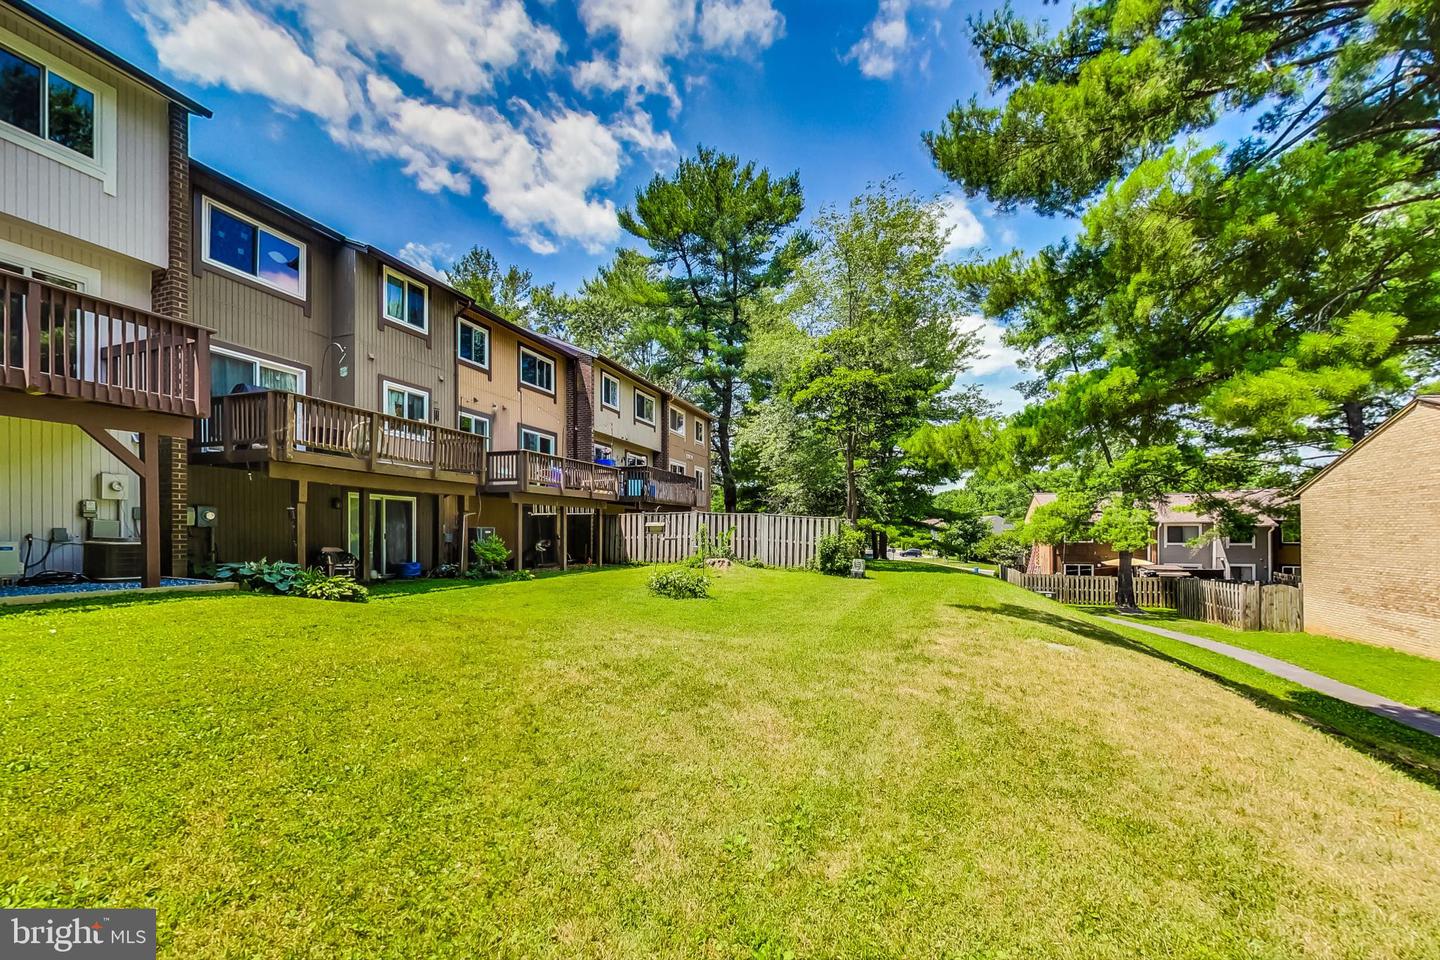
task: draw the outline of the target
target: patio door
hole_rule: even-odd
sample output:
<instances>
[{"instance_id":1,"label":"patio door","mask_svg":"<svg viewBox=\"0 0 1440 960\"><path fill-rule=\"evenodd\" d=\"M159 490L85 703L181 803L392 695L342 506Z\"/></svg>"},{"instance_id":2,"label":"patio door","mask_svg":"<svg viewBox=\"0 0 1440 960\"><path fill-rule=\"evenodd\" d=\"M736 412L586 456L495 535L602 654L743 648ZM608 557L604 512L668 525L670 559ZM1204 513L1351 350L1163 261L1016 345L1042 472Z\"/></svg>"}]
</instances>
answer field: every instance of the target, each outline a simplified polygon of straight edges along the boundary
<instances>
[{"instance_id":1,"label":"patio door","mask_svg":"<svg viewBox=\"0 0 1440 960\"><path fill-rule=\"evenodd\" d=\"M389 495L369 495L371 512L371 555L368 562L372 576L385 577L392 575L392 565L416 561L417 548L418 510L417 498ZM360 551L360 526L359 493L348 494L349 552L358 556Z\"/></svg>"}]
</instances>

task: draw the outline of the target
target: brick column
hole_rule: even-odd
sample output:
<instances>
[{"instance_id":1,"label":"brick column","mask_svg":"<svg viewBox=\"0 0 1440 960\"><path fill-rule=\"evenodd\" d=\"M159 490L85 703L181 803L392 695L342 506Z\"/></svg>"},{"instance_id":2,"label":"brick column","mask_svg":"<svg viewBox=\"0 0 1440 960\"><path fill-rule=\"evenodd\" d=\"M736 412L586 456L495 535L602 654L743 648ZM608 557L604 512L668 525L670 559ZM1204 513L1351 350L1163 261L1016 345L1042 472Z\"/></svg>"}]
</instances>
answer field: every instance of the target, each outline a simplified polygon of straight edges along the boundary
<instances>
[{"instance_id":1,"label":"brick column","mask_svg":"<svg viewBox=\"0 0 1440 960\"><path fill-rule=\"evenodd\" d=\"M572 458L589 462L593 458L594 428L595 379L593 361L588 358L573 358L569 364L570 380L566 407L569 454Z\"/></svg>"},{"instance_id":2,"label":"brick column","mask_svg":"<svg viewBox=\"0 0 1440 960\"><path fill-rule=\"evenodd\" d=\"M660 429L660 452L661 462L655 465L659 469L668 471L670 467L671 435L669 418L670 406L670 396L662 391L660 399L659 421Z\"/></svg>"},{"instance_id":3,"label":"brick column","mask_svg":"<svg viewBox=\"0 0 1440 960\"><path fill-rule=\"evenodd\" d=\"M183 320L190 320L191 245L193 232L188 139L189 112L173 102L169 108L168 190L168 266L152 272L152 312ZM169 576L186 576L188 572L189 533L186 521L188 502L188 448L185 439L166 437L162 439L160 479L162 508L162 572ZM200 362L208 365L209 357L201 357Z\"/></svg>"}]
</instances>

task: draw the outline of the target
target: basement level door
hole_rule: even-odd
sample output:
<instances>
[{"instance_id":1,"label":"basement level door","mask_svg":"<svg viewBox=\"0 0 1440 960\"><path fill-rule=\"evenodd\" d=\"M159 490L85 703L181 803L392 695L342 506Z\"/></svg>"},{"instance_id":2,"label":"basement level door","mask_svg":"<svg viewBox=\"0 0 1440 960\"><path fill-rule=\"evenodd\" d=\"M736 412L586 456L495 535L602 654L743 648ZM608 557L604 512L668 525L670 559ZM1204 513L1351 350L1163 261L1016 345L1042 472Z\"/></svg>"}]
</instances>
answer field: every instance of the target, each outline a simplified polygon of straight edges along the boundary
<instances>
[{"instance_id":1,"label":"basement level door","mask_svg":"<svg viewBox=\"0 0 1440 960\"><path fill-rule=\"evenodd\" d=\"M372 518L370 571L372 577L386 577L392 575L391 565L415 561L417 552L416 537L418 512L416 498L387 495L370 495ZM359 494L352 492L347 497L348 512L349 552L358 556L360 549L360 511Z\"/></svg>"}]
</instances>

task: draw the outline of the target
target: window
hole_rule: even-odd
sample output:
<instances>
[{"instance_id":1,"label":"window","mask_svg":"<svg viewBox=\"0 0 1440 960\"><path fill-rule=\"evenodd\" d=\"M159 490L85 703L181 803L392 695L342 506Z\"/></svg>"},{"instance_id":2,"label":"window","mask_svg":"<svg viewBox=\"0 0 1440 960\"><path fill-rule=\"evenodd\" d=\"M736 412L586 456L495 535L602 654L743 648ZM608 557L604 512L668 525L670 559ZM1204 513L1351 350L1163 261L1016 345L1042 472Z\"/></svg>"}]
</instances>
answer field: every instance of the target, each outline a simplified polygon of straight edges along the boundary
<instances>
[{"instance_id":1,"label":"window","mask_svg":"<svg viewBox=\"0 0 1440 960\"><path fill-rule=\"evenodd\" d=\"M634 416L635 420L653 426L655 425L655 398L636 389L635 394L635 411Z\"/></svg>"},{"instance_id":2,"label":"window","mask_svg":"<svg viewBox=\"0 0 1440 960\"><path fill-rule=\"evenodd\" d=\"M490 333L487 328L462 319L458 323L458 337L457 354L462 360L488 370L490 361Z\"/></svg>"},{"instance_id":3,"label":"window","mask_svg":"<svg viewBox=\"0 0 1440 960\"><path fill-rule=\"evenodd\" d=\"M101 276L98 270L0 240L0 269L32 278L39 281L94 295L101 292Z\"/></svg>"},{"instance_id":4,"label":"window","mask_svg":"<svg viewBox=\"0 0 1440 960\"><path fill-rule=\"evenodd\" d=\"M1233 538L1227 538L1226 542L1227 546L1236 547L1246 547L1253 548L1256 544L1256 537L1255 528L1251 527L1248 538L1241 539Z\"/></svg>"},{"instance_id":5,"label":"window","mask_svg":"<svg viewBox=\"0 0 1440 960\"><path fill-rule=\"evenodd\" d=\"M1301 525L1298 519L1283 521L1281 525L1281 540L1282 544L1290 545L1299 544L1301 541Z\"/></svg>"},{"instance_id":6,"label":"window","mask_svg":"<svg viewBox=\"0 0 1440 960\"><path fill-rule=\"evenodd\" d=\"M1197 539L1200 535L1200 527L1196 525L1166 525L1165 544L1183 546L1190 541Z\"/></svg>"},{"instance_id":7,"label":"window","mask_svg":"<svg viewBox=\"0 0 1440 960\"><path fill-rule=\"evenodd\" d=\"M670 472L683 476L687 476L687 470L685 464L675 461L670 461Z\"/></svg>"},{"instance_id":8,"label":"window","mask_svg":"<svg viewBox=\"0 0 1440 960\"><path fill-rule=\"evenodd\" d=\"M705 441L705 426L702 418L696 417L693 422L693 434L695 443L704 445Z\"/></svg>"},{"instance_id":9,"label":"window","mask_svg":"<svg viewBox=\"0 0 1440 960\"><path fill-rule=\"evenodd\" d=\"M705 467L698 466L694 469L694 473L697 489L703 491L705 488Z\"/></svg>"},{"instance_id":10,"label":"window","mask_svg":"<svg viewBox=\"0 0 1440 960\"><path fill-rule=\"evenodd\" d=\"M459 413L458 427L461 431L473 434L484 438L484 448L489 451L491 436L491 423L490 418L480 415L463 411Z\"/></svg>"},{"instance_id":11,"label":"window","mask_svg":"<svg viewBox=\"0 0 1440 960\"><path fill-rule=\"evenodd\" d=\"M428 287L407 278L387 266L383 272L383 309L385 319L424 332L428 332Z\"/></svg>"},{"instance_id":12,"label":"window","mask_svg":"<svg viewBox=\"0 0 1440 960\"><path fill-rule=\"evenodd\" d=\"M275 289L294 296L303 297L305 288L306 246L206 197L203 208L204 261L221 269L246 276Z\"/></svg>"},{"instance_id":13,"label":"window","mask_svg":"<svg viewBox=\"0 0 1440 960\"><path fill-rule=\"evenodd\" d=\"M1091 564L1064 564L1064 575L1069 576L1094 576L1094 566Z\"/></svg>"},{"instance_id":14,"label":"window","mask_svg":"<svg viewBox=\"0 0 1440 960\"><path fill-rule=\"evenodd\" d=\"M430 395L425 391L386 381L383 386L384 402L383 411L391 416L419 421L429 421Z\"/></svg>"},{"instance_id":15,"label":"window","mask_svg":"<svg viewBox=\"0 0 1440 960\"><path fill-rule=\"evenodd\" d=\"M555 366L553 361L522 346L520 350L520 382L546 393L554 393L555 385Z\"/></svg>"},{"instance_id":16,"label":"window","mask_svg":"<svg viewBox=\"0 0 1440 960\"><path fill-rule=\"evenodd\" d=\"M618 379L602 371L601 376L601 405L617 412L620 412L620 384Z\"/></svg>"},{"instance_id":17,"label":"window","mask_svg":"<svg viewBox=\"0 0 1440 960\"><path fill-rule=\"evenodd\" d=\"M0 121L4 138L44 153L61 162L104 179L108 193L113 193L113 138L109 125L113 123L115 90L7 31L0 30Z\"/></svg>"},{"instance_id":18,"label":"window","mask_svg":"<svg viewBox=\"0 0 1440 960\"><path fill-rule=\"evenodd\" d=\"M627 452L625 455L625 466L639 466L641 467L648 466L648 458L645 454L633 452Z\"/></svg>"},{"instance_id":19,"label":"window","mask_svg":"<svg viewBox=\"0 0 1440 960\"><path fill-rule=\"evenodd\" d=\"M606 463L613 464L613 455L610 447L603 444L595 443L592 449L593 461L597 463Z\"/></svg>"},{"instance_id":20,"label":"window","mask_svg":"<svg viewBox=\"0 0 1440 960\"><path fill-rule=\"evenodd\" d=\"M1283 575L1298 577L1300 576L1300 565L1281 565L1278 572Z\"/></svg>"},{"instance_id":21,"label":"window","mask_svg":"<svg viewBox=\"0 0 1440 960\"><path fill-rule=\"evenodd\" d=\"M1254 581L1256 578L1255 572L1256 568L1254 564L1231 564L1229 567L1229 574L1228 579L1235 581Z\"/></svg>"},{"instance_id":22,"label":"window","mask_svg":"<svg viewBox=\"0 0 1440 960\"><path fill-rule=\"evenodd\" d=\"M258 358L212 346L210 363L211 375L211 394L217 397L234 392L240 386L302 394L306 393L306 375L303 369Z\"/></svg>"},{"instance_id":23,"label":"window","mask_svg":"<svg viewBox=\"0 0 1440 960\"><path fill-rule=\"evenodd\" d=\"M556 437L552 434L545 433L527 428L521 428L520 435L521 449L554 456L556 452Z\"/></svg>"},{"instance_id":24,"label":"window","mask_svg":"<svg viewBox=\"0 0 1440 960\"><path fill-rule=\"evenodd\" d=\"M669 410L669 425L672 432L683 436L685 432L685 413L672 407Z\"/></svg>"}]
</instances>

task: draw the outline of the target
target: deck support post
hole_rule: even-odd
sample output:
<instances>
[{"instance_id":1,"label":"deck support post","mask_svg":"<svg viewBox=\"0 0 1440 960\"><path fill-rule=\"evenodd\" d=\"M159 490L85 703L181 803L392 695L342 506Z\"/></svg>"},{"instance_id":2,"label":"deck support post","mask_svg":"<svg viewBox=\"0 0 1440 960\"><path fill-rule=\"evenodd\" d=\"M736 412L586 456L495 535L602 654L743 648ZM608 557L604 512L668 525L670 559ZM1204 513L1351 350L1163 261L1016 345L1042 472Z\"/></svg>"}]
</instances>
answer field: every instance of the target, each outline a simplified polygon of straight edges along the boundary
<instances>
[{"instance_id":1,"label":"deck support post","mask_svg":"<svg viewBox=\"0 0 1440 960\"><path fill-rule=\"evenodd\" d=\"M603 551L604 545L604 513L603 508L596 508L594 512L595 535L596 547L595 555L597 569L603 567L604 561Z\"/></svg>"},{"instance_id":2,"label":"deck support post","mask_svg":"<svg viewBox=\"0 0 1440 960\"><path fill-rule=\"evenodd\" d=\"M138 456L104 428L87 424L78 424L80 428L137 475L140 489L141 534L144 559L142 587L157 587L161 585L160 448L160 435L152 430L140 432L140 451Z\"/></svg>"},{"instance_id":3,"label":"deck support post","mask_svg":"<svg viewBox=\"0 0 1440 960\"><path fill-rule=\"evenodd\" d=\"M568 518L567 509L563 504L557 507L558 527L558 541L560 566L563 571L568 569Z\"/></svg>"},{"instance_id":4,"label":"deck support post","mask_svg":"<svg viewBox=\"0 0 1440 960\"><path fill-rule=\"evenodd\" d=\"M524 571L525 527L524 504L516 503L516 543L515 568L517 572Z\"/></svg>"},{"instance_id":5,"label":"deck support post","mask_svg":"<svg viewBox=\"0 0 1440 960\"><path fill-rule=\"evenodd\" d=\"M359 526L359 536L358 579L368 583L372 574L372 521L371 514L372 506L368 490L362 489L358 491L360 521Z\"/></svg>"},{"instance_id":6,"label":"deck support post","mask_svg":"<svg viewBox=\"0 0 1440 960\"><path fill-rule=\"evenodd\" d=\"M307 532L308 521L307 517L308 505L308 480L295 480L295 502L294 511L295 533L295 562L303 567L307 566L308 553Z\"/></svg>"}]
</instances>

